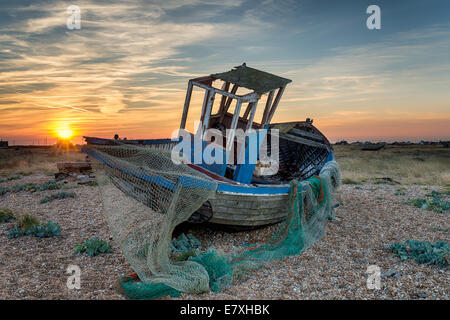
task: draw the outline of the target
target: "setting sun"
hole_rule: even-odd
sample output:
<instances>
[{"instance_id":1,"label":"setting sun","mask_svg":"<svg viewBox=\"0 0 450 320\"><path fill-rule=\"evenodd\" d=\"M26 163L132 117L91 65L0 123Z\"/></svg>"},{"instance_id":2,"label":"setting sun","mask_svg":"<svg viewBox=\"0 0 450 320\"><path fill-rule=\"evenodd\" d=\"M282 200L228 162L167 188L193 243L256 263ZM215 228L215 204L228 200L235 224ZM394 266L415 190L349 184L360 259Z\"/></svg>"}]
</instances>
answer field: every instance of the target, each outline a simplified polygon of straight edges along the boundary
<instances>
[{"instance_id":1,"label":"setting sun","mask_svg":"<svg viewBox=\"0 0 450 320\"><path fill-rule=\"evenodd\" d=\"M67 139L71 138L74 134L73 130L67 126L63 127L61 127L56 129L56 133L59 138L63 139Z\"/></svg>"}]
</instances>

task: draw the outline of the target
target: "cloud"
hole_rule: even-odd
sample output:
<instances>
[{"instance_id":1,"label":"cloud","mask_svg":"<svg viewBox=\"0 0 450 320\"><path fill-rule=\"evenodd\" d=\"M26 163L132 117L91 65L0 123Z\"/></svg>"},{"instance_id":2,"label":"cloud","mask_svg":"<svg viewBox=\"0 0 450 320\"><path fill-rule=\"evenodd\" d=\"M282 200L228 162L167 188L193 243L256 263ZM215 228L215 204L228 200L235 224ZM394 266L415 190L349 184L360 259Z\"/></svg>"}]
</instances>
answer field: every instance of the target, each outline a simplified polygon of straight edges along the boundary
<instances>
[{"instance_id":1,"label":"cloud","mask_svg":"<svg viewBox=\"0 0 450 320\"><path fill-rule=\"evenodd\" d=\"M77 1L81 9L81 30L67 30L66 25L68 3L64 1L42 1L26 6L18 2L12 2L5 8L8 18L0 22L0 102L2 115L0 128L8 128L2 124L15 122L15 134L25 130L45 130L45 123L69 120L81 131L102 134L117 130L142 136L167 135L179 120L185 93L187 79L223 70L253 57L255 66L292 79L293 83L287 89L274 120L280 121L291 120L294 111L301 118L311 116L331 124L334 119L342 120L348 117L359 119L409 112L419 116L422 102L429 101L434 112L449 113L445 110L448 94L450 65L448 59L450 38L447 26L434 26L430 29L398 33L375 43L328 48L327 54L312 56L302 55L301 44L289 43L286 48L278 48L276 40L284 35L280 31L289 29L286 22L297 20L306 3L292 0L281 1L227 0L151 1L132 0L126 1ZM274 52L293 51L291 60L275 57ZM301 33L303 28L296 25L290 32ZM25 114L28 120L21 121Z\"/></svg>"}]
</instances>

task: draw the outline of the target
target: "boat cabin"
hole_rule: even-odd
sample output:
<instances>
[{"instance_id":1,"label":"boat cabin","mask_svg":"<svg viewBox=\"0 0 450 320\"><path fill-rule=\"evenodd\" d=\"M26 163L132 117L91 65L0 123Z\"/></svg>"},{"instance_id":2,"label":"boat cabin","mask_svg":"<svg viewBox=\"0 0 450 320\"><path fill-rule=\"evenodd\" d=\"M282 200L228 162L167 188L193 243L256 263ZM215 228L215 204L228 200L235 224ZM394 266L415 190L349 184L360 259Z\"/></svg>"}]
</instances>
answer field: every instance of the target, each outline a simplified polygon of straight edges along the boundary
<instances>
[{"instance_id":1,"label":"boat cabin","mask_svg":"<svg viewBox=\"0 0 450 320\"><path fill-rule=\"evenodd\" d=\"M223 164L208 165L202 162L201 166L220 175L225 176L237 182L250 183L256 164L250 164L248 152L248 135L244 137L245 141L239 136L235 134L237 129L242 129L245 133L250 129L267 129L271 121L285 89L291 80L249 67L245 63L227 72L219 73L189 80L180 127L181 131L185 129L193 88L198 87L205 90L200 117L200 126L195 133L198 139L208 129L216 129L222 132L224 140L220 142L218 146L223 146ZM255 122L255 116L261 97L266 94L263 114L260 122ZM258 152L265 137L260 135L256 152ZM242 94L237 94L238 89L245 89L246 93ZM222 84L220 88L214 86L218 81ZM219 104L218 108L213 108L215 103ZM230 112L233 103L234 111ZM238 159L245 156L247 159ZM218 111L213 113L214 109Z\"/></svg>"},{"instance_id":2,"label":"boat cabin","mask_svg":"<svg viewBox=\"0 0 450 320\"><path fill-rule=\"evenodd\" d=\"M265 128L270 122L273 116L287 85L291 80L249 67L244 64L239 66L228 72L213 74L209 76L197 78L189 80L180 128L185 128L193 87L196 86L205 90L200 120L203 126L203 130L210 128L219 128L223 126L227 129L241 129L246 130L250 128L258 129ZM259 101L263 94L268 94L266 99L262 121L259 123L254 122L254 118ZM216 94L220 99L220 105L217 113L211 114L216 98ZM238 88L244 88L250 90L250 92L242 95L237 95ZM222 80L222 86L220 89L213 86L215 80ZM233 113L228 112L234 99L237 102ZM245 112L240 116L242 108L245 108Z\"/></svg>"}]
</instances>

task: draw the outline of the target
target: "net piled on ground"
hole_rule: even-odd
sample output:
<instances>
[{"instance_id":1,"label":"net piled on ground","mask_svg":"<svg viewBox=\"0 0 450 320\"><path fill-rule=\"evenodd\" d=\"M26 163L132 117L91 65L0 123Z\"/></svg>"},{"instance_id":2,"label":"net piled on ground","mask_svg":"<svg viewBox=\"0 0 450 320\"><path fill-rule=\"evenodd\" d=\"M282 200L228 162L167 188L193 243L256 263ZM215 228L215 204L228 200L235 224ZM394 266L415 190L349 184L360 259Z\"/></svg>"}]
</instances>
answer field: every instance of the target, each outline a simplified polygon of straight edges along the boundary
<instances>
[{"instance_id":1,"label":"net piled on ground","mask_svg":"<svg viewBox=\"0 0 450 320\"><path fill-rule=\"evenodd\" d=\"M335 190L340 184L340 175L337 163L333 161L326 164L319 175L304 181L292 181L290 185L290 203L285 222L280 223L280 228L267 243L253 248L245 248L229 254L220 254L213 249L183 261L171 261L170 256L170 244L173 230L177 225L186 220L209 198L213 195L217 187L217 182L184 164L177 165L172 162L170 152L127 145L116 146L89 146L85 151L94 158L97 178L102 192L104 211L114 237L141 281L128 277L123 278L120 284L121 290L126 296L134 299L145 298L156 298L168 294L175 296L181 292L198 293L210 290L217 292L246 277L247 274L273 260L300 253L324 235L326 222L332 217Z\"/></svg>"},{"instance_id":2,"label":"net piled on ground","mask_svg":"<svg viewBox=\"0 0 450 320\"><path fill-rule=\"evenodd\" d=\"M147 149L126 145L100 146L87 148L87 153L96 160L94 166L102 194L104 211L115 240L121 247L124 255L143 282L166 285L183 292L202 292L208 290L208 276L204 268L195 262L187 261L173 263L169 257L169 248L173 230L177 225L186 220L214 193L217 187L216 183L206 176L185 165L175 165L171 160L169 152L156 149Z\"/></svg>"}]
</instances>

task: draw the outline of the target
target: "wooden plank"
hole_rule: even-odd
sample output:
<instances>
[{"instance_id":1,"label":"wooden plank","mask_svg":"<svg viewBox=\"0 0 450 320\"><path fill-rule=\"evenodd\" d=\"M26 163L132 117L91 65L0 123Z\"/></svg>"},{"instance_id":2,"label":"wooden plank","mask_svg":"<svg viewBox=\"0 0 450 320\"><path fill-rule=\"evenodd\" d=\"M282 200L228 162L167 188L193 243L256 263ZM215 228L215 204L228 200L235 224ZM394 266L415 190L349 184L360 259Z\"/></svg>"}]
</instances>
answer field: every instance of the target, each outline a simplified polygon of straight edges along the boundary
<instances>
[{"instance_id":1,"label":"wooden plank","mask_svg":"<svg viewBox=\"0 0 450 320\"><path fill-rule=\"evenodd\" d=\"M251 128L254 120L254 118L256 111L258 103L259 102L254 102L252 106L252 107L251 111L250 116L247 123L246 130L247 131Z\"/></svg>"},{"instance_id":2,"label":"wooden plank","mask_svg":"<svg viewBox=\"0 0 450 320\"><path fill-rule=\"evenodd\" d=\"M293 128L289 131L291 132L295 134L296 134L311 138L321 140L323 141L323 136L313 133L304 131L296 128Z\"/></svg>"},{"instance_id":3,"label":"wooden plank","mask_svg":"<svg viewBox=\"0 0 450 320\"><path fill-rule=\"evenodd\" d=\"M238 221L226 219L219 218L215 218L214 215L209 221L209 222L219 224L229 225L242 226L262 226L266 225L280 222L286 218L282 217L284 218L276 218L264 220L244 221Z\"/></svg>"},{"instance_id":4,"label":"wooden plank","mask_svg":"<svg viewBox=\"0 0 450 320\"><path fill-rule=\"evenodd\" d=\"M204 98L202 106L201 115L200 120L202 126L204 120L205 114L206 109L210 92L209 90L205 90ZM199 128L200 129L204 128L203 127Z\"/></svg>"},{"instance_id":5,"label":"wooden plank","mask_svg":"<svg viewBox=\"0 0 450 320\"><path fill-rule=\"evenodd\" d=\"M285 89L285 87L281 87L278 91L277 95L269 113L266 124L267 123L270 123L272 119L278 105L280 101L282 96Z\"/></svg>"},{"instance_id":6,"label":"wooden plank","mask_svg":"<svg viewBox=\"0 0 450 320\"><path fill-rule=\"evenodd\" d=\"M245 208L241 208L225 207L212 205L213 212L223 214L235 216L252 217L257 216L261 217L266 216L277 216L286 214L288 209L287 204L285 207L269 208L261 209L263 208L253 209Z\"/></svg>"},{"instance_id":7,"label":"wooden plank","mask_svg":"<svg viewBox=\"0 0 450 320\"><path fill-rule=\"evenodd\" d=\"M220 104L218 114L221 114L223 112L227 98L225 95L222 95ZM224 82L222 89L224 92L228 92L229 91L230 83L231 82Z\"/></svg>"},{"instance_id":8,"label":"wooden plank","mask_svg":"<svg viewBox=\"0 0 450 320\"><path fill-rule=\"evenodd\" d=\"M251 109L252 109L253 103L248 103L248 104L244 113L242 117L243 120L246 120L249 114Z\"/></svg>"},{"instance_id":9,"label":"wooden plank","mask_svg":"<svg viewBox=\"0 0 450 320\"><path fill-rule=\"evenodd\" d=\"M267 200L261 201L252 201L254 202L246 201L239 201L237 200L231 201L211 200L212 205L223 208L228 207L232 208L247 209L263 209L268 208L273 209L282 208L286 206L287 201L283 199L284 200L271 201Z\"/></svg>"},{"instance_id":10,"label":"wooden plank","mask_svg":"<svg viewBox=\"0 0 450 320\"><path fill-rule=\"evenodd\" d=\"M190 80L188 83L187 94L186 92L185 102L183 110L182 118L181 120L180 129L185 129L186 122L187 118L188 111L191 99L192 92L193 88L192 82Z\"/></svg>"},{"instance_id":11,"label":"wooden plank","mask_svg":"<svg viewBox=\"0 0 450 320\"><path fill-rule=\"evenodd\" d=\"M231 150L231 146L232 148L234 142L235 132L237 126L238 118L239 120L239 115L242 103L242 100L238 99L237 102L235 111L233 117L232 122L230 128L231 129L230 133L227 138L227 144L226 148L229 150Z\"/></svg>"},{"instance_id":12,"label":"wooden plank","mask_svg":"<svg viewBox=\"0 0 450 320\"><path fill-rule=\"evenodd\" d=\"M299 137L286 133L280 133L280 138L292 141L298 143L315 147L323 148L324 149L328 149L328 146L322 143L317 142L306 139Z\"/></svg>"},{"instance_id":13,"label":"wooden plank","mask_svg":"<svg viewBox=\"0 0 450 320\"><path fill-rule=\"evenodd\" d=\"M263 126L266 122L269 111L271 107L274 94L275 90L271 90L273 91L270 91L268 98L266 102L266 103L263 115L261 122L261 123Z\"/></svg>"},{"instance_id":14,"label":"wooden plank","mask_svg":"<svg viewBox=\"0 0 450 320\"><path fill-rule=\"evenodd\" d=\"M217 213L213 213L213 215L210 220L212 222L219 220L226 221L228 221L228 224L235 224L235 223L243 225L258 223L258 224L263 225L267 223L267 221L272 221L277 220L279 221L285 219L287 215L269 216L260 216L262 217L254 216L250 217L242 216L233 216L229 214L224 215L220 215L216 212Z\"/></svg>"},{"instance_id":15,"label":"wooden plank","mask_svg":"<svg viewBox=\"0 0 450 320\"><path fill-rule=\"evenodd\" d=\"M260 221L276 219L281 219L287 216L287 211L283 212L267 212L259 214L255 213L239 214L238 212L220 211L213 209L213 214L212 218L216 219L220 219L232 221L239 221L243 222L254 221Z\"/></svg>"},{"instance_id":16,"label":"wooden plank","mask_svg":"<svg viewBox=\"0 0 450 320\"><path fill-rule=\"evenodd\" d=\"M193 85L195 85L209 91L212 91L219 94L224 95L231 98L237 99L241 99L241 97L229 92L226 92L222 90L206 85L197 82L193 82Z\"/></svg>"},{"instance_id":17,"label":"wooden plank","mask_svg":"<svg viewBox=\"0 0 450 320\"><path fill-rule=\"evenodd\" d=\"M222 122L225 114L226 114L228 110L231 105L233 98L229 97L228 97L223 109L223 110L220 117L220 122ZM231 93L234 94L237 92L238 86L237 84L234 84L232 88Z\"/></svg>"},{"instance_id":18,"label":"wooden plank","mask_svg":"<svg viewBox=\"0 0 450 320\"><path fill-rule=\"evenodd\" d=\"M203 131L201 132L205 132L208 127L209 122L211 114L212 107L214 103L215 95L215 93L213 92L209 94L208 99L207 105L204 117L203 124Z\"/></svg>"}]
</instances>

